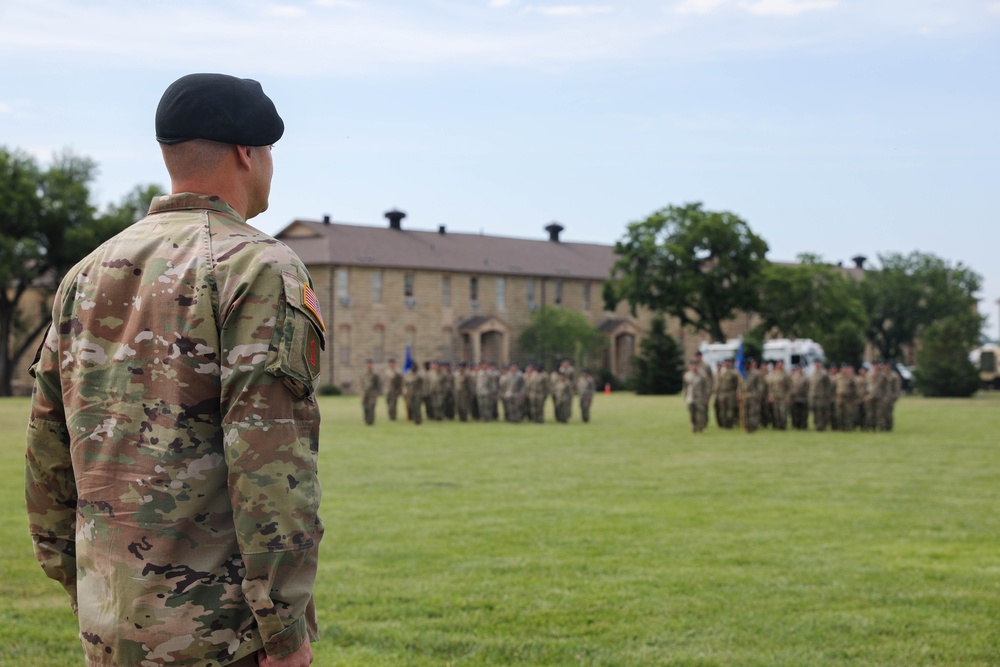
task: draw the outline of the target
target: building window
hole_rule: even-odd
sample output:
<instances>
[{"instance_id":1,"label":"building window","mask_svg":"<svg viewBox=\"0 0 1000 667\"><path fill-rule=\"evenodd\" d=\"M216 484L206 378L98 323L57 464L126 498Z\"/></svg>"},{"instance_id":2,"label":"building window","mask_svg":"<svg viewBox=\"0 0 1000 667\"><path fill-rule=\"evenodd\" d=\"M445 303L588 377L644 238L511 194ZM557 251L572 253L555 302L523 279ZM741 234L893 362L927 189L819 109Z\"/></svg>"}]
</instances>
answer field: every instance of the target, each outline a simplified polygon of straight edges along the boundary
<instances>
[{"instance_id":1,"label":"building window","mask_svg":"<svg viewBox=\"0 0 1000 667\"><path fill-rule=\"evenodd\" d=\"M442 276L442 307L451 307L451 283L450 276Z\"/></svg>"},{"instance_id":2,"label":"building window","mask_svg":"<svg viewBox=\"0 0 1000 667\"><path fill-rule=\"evenodd\" d=\"M339 363L344 366L350 366L351 362L351 330L350 325L340 325L338 332L338 349Z\"/></svg>"},{"instance_id":3,"label":"building window","mask_svg":"<svg viewBox=\"0 0 1000 667\"><path fill-rule=\"evenodd\" d=\"M382 288L383 284L382 277L383 279L382 271L375 271L372 275L373 299L373 303L378 304L382 303Z\"/></svg>"},{"instance_id":4,"label":"building window","mask_svg":"<svg viewBox=\"0 0 1000 667\"><path fill-rule=\"evenodd\" d=\"M526 297L528 308L532 311L537 308L536 293L536 284L534 279L528 279L526 282Z\"/></svg>"},{"instance_id":5,"label":"building window","mask_svg":"<svg viewBox=\"0 0 1000 667\"><path fill-rule=\"evenodd\" d=\"M372 358L375 363L381 363L384 361L385 339L385 327L380 324L374 327Z\"/></svg>"},{"instance_id":6,"label":"building window","mask_svg":"<svg viewBox=\"0 0 1000 667\"><path fill-rule=\"evenodd\" d=\"M555 305L562 305L563 289L563 284L561 280L557 280L555 284L555 292L554 301Z\"/></svg>"},{"instance_id":7,"label":"building window","mask_svg":"<svg viewBox=\"0 0 1000 667\"><path fill-rule=\"evenodd\" d=\"M505 278L499 277L496 282L497 294L497 299L496 304L497 309L501 310L505 309L505 299L506 287Z\"/></svg>"},{"instance_id":8,"label":"building window","mask_svg":"<svg viewBox=\"0 0 1000 667\"><path fill-rule=\"evenodd\" d=\"M478 303L478 277L470 277L470 301L474 304Z\"/></svg>"},{"instance_id":9,"label":"building window","mask_svg":"<svg viewBox=\"0 0 1000 667\"><path fill-rule=\"evenodd\" d=\"M588 312L591 308L591 285L589 282L583 284L583 310Z\"/></svg>"},{"instance_id":10,"label":"building window","mask_svg":"<svg viewBox=\"0 0 1000 667\"><path fill-rule=\"evenodd\" d=\"M411 299L414 295L414 275L411 271L404 274L404 296Z\"/></svg>"},{"instance_id":11,"label":"building window","mask_svg":"<svg viewBox=\"0 0 1000 667\"><path fill-rule=\"evenodd\" d=\"M336 276L336 284L337 298L342 305L350 305L349 290L349 270L345 268L337 269Z\"/></svg>"}]
</instances>

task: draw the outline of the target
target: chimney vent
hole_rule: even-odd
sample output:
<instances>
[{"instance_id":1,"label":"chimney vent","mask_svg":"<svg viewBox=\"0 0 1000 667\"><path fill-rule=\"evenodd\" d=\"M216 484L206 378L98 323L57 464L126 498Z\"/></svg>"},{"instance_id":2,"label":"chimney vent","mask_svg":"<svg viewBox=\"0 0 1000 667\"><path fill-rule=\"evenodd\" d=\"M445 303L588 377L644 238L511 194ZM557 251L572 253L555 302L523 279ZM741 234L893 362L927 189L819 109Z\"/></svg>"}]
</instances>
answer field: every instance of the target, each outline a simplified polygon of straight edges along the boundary
<instances>
[{"instance_id":1,"label":"chimney vent","mask_svg":"<svg viewBox=\"0 0 1000 667\"><path fill-rule=\"evenodd\" d=\"M546 226L545 230L549 232L549 240L556 243L560 242L559 235L565 228L557 222L553 222Z\"/></svg>"},{"instance_id":2,"label":"chimney vent","mask_svg":"<svg viewBox=\"0 0 1000 667\"><path fill-rule=\"evenodd\" d=\"M446 231L446 229L444 225L440 225L438 229L439 236L440 235L445 235Z\"/></svg>"},{"instance_id":3,"label":"chimney vent","mask_svg":"<svg viewBox=\"0 0 1000 667\"><path fill-rule=\"evenodd\" d=\"M864 270L864 265L868 257L859 254L851 259L855 264L856 268Z\"/></svg>"},{"instance_id":4,"label":"chimney vent","mask_svg":"<svg viewBox=\"0 0 1000 667\"><path fill-rule=\"evenodd\" d=\"M398 210L399 209L393 209L387 212L383 215L390 221L390 229L401 230L401 221L406 217L406 213Z\"/></svg>"},{"instance_id":5,"label":"chimney vent","mask_svg":"<svg viewBox=\"0 0 1000 667\"><path fill-rule=\"evenodd\" d=\"M331 220L330 215L324 215L323 218L323 224L327 225L331 224Z\"/></svg>"}]
</instances>

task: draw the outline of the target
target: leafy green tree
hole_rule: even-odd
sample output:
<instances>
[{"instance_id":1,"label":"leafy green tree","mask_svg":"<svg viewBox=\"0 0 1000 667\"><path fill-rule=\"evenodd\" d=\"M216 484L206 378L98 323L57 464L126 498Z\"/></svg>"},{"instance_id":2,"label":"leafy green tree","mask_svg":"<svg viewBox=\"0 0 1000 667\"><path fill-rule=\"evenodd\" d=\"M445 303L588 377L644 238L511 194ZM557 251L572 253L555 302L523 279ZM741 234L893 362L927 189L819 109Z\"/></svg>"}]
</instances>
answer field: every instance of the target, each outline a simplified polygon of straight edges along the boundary
<instances>
[{"instance_id":1,"label":"leafy green tree","mask_svg":"<svg viewBox=\"0 0 1000 667\"><path fill-rule=\"evenodd\" d=\"M664 316L657 314L652 321L649 335L640 343L640 354L632 359L633 373L629 379L630 384L637 394L677 394L682 390L684 370L683 352L677 341L666 332L666 326Z\"/></svg>"},{"instance_id":2,"label":"leafy green tree","mask_svg":"<svg viewBox=\"0 0 1000 667\"><path fill-rule=\"evenodd\" d=\"M157 187L136 188L120 205L109 207L108 213L99 213L91 203L90 185L98 170L92 160L65 152L56 156L48 169L42 170L33 158L24 153L0 147L0 395L10 395L13 372L34 339L49 325L50 313L47 300L43 299L35 313L23 306L25 296L31 288L49 295L64 273L100 243L109 238L139 217L134 209L136 196L160 194Z\"/></svg>"},{"instance_id":3,"label":"leafy green tree","mask_svg":"<svg viewBox=\"0 0 1000 667\"><path fill-rule=\"evenodd\" d=\"M944 260L932 254L914 252L908 255L892 254L879 257L881 268L867 272L857 287L866 319L866 337L877 349L881 357L887 359L901 359L904 346L912 345L922 334L922 330L938 320L946 319L953 320L953 332L967 351L975 347L984 320L976 311L977 300L974 295L981 288L981 277L969 268L961 265L951 266Z\"/></svg>"},{"instance_id":4,"label":"leafy green tree","mask_svg":"<svg viewBox=\"0 0 1000 667\"><path fill-rule=\"evenodd\" d=\"M800 255L798 264L769 264L762 270L761 285L761 297L757 311L762 323L757 327L761 333L775 332L787 338L809 338L818 341L825 348L834 328L846 324L861 330L865 323L865 316L855 283L838 268L828 265L815 255Z\"/></svg>"},{"instance_id":5,"label":"leafy green tree","mask_svg":"<svg viewBox=\"0 0 1000 667\"><path fill-rule=\"evenodd\" d=\"M677 317L682 324L707 333L717 342L725 339L721 325L739 310L755 310L758 304L760 275L766 263L767 243L750 229L747 223L732 213L706 211L699 202L680 206L670 206L655 212L644 220L630 223L625 236L616 243L614 251L619 256L603 289L605 304L612 311L622 300L629 304L634 315L639 306Z\"/></svg>"},{"instance_id":6,"label":"leafy green tree","mask_svg":"<svg viewBox=\"0 0 1000 667\"><path fill-rule=\"evenodd\" d=\"M914 375L917 390L926 396L967 397L973 395L979 387L979 372L969 358L969 349L963 339L968 334L964 330L967 326L966 322L953 318L945 318L928 325L923 331L917 347Z\"/></svg>"},{"instance_id":7,"label":"leafy green tree","mask_svg":"<svg viewBox=\"0 0 1000 667\"><path fill-rule=\"evenodd\" d=\"M842 364L850 364L856 367L864 360L865 350L864 325L848 319L835 324L829 331L825 332L815 339L822 345L827 361L831 363Z\"/></svg>"},{"instance_id":8,"label":"leafy green tree","mask_svg":"<svg viewBox=\"0 0 1000 667\"><path fill-rule=\"evenodd\" d=\"M520 334L520 345L527 355L541 362L549 369L555 368L561 359L573 359L578 367L583 365L586 359L595 357L606 347L607 339L594 326L590 324L582 313L560 307L543 306L531 315L528 326Z\"/></svg>"}]
</instances>

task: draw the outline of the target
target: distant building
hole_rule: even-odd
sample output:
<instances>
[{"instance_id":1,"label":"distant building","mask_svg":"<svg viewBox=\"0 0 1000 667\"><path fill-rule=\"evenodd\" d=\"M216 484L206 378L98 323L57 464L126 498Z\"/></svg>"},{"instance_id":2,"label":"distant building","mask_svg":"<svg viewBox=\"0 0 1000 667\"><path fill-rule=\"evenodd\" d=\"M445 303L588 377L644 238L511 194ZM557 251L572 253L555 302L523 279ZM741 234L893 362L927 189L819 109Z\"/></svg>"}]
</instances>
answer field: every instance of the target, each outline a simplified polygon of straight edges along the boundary
<instances>
[{"instance_id":1,"label":"distant building","mask_svg":"<svg viewBox=\"0 0 1000 667\"><path fill-rule=\"evenodd\" d=\"M404 212L387 212L388 226L378 227L332 223L328 217L321 221L296 220L275 235L297 253L310 270L328 329L322 381L352 392L365 358L371 357L378 365L393 357L401 363L408 346L415 361L525 362L530 359L519 343L519 336L529 322L531 314L544 305L576 309L609 338L606 357L597 363L620 377L627 377L638 343L649 328L650 314L641 312L633 319L624 303L614 312L605 311L601 291L615 258L612 246L562 241L563 227L555 222L546 227L548 239L534 240L449 232L442 226L436 232L403 229Z\"/></svg>"}]
</instances>

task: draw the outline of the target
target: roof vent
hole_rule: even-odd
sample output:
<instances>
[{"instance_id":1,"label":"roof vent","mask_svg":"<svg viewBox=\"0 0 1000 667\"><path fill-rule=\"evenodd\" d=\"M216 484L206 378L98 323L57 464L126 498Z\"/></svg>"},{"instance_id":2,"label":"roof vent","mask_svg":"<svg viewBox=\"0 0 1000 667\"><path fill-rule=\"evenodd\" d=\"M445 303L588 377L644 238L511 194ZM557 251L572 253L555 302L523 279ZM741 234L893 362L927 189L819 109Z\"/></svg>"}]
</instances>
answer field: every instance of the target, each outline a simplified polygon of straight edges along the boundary
<instances>
[{"instance_id":1,"label":"roof vent","mask_svg":"<svg viewBox=\"0 0 1000 667\"><path fill-rule=\"evenodd\" d=\"M864 265L868 257L860 254L851 258L854 263L857 269L864 269Z\"/></svg>"},{"instance_id":2,"label":"roof vent","mask_svg":"<svg viewBox=\"0 0 1000 667\"><path fill-rule=\"evenodd\" d=\"M386 212L384 215L390 222L390 229L401 230L401 221L406 217L406 213L393 208L392 210Z\"/></svg>"},{"instance_id":3,"label":"roof vent","mask_svg":"<svg viewBox=\"0 0 1000 667\"><path fill-rule=\"evenodd\" d=\"M440 225L438 229L439 236L440 235L445 235L446 231L446 229L444 225Z\"/></svg>"},{"instance_id":4,"label":"roof vent","mask_svg":"<svg viewBox=\"0 0 1000 667\"><path fill-rule=\"evenodd\" d=\"M556 243L560 242L559 235L565 228L557 222L553 222L546 226L545 230L549 232L549 240Z\"/></svg>"},{"instance_id":5,"label":"roof vent","mask_svg":"<svg viewBox=\"0 0 1000 667\"><path fill-rule=\"evenodd\" d=\"M331 224L331 220L330 215L324 215L323 218L323 224L327 225Z\"/></svg>"}]
</instances>

